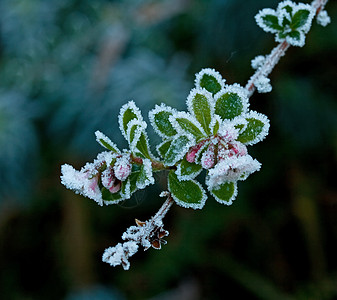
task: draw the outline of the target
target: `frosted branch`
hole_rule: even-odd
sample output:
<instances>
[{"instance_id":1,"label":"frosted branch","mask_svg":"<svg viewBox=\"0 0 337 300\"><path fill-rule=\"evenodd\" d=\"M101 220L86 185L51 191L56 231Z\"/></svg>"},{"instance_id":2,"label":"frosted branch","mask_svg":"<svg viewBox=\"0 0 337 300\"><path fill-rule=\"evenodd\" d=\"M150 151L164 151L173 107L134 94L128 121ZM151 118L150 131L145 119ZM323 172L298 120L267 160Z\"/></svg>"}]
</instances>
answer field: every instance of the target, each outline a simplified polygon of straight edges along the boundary
<instances>
[{"instance_id":1,"label":"frosted branch","mask_svg":"<svg viewBox=\"0 0 337 300\"><path fill-rule=\"evenodd\" d=\"M265 57L263 62L260 56L252 61L253 68L257 68L256 72L252 75L245 87L248 92L248 97L251 97L254 92L256 88L261 86L261 77L264 82L268 76L279 61L281 57L285 55L285 51L286 52L290 45L286 40L285 40L280 43L272 50L270 54ZM316 17L321 11L323 11L326 4L329 0L314 0L311 4L312 8L315 12ZM258 91L266 92L271 90L271 88L262 88Z\"/></svg>"},{"instance_id":2,"label":"frosted branch","mask_svg":"<svg viewBox=\"0 0 337 300\"><path fill-rule=\"evenodd\" d=\"M155 249L161 249L161 245L167 243L163 238L170 233L163 228L163 223L162 221L166 214L168 212L174 201L169 192L163 192L159 195L162 197L167 197L167 199L160 208L154 217L144 222L135 219L136 226L131 226L123 233L122 238L125 242L123 243L118 243L116 246L107 248L104 252L102 257L102 261L108 263L112 266L123 265L124 270L128 270L130 266L129 258L135 254L139 250L139 245L143 246L144 251L151 247Z\"/></svg>"}]
</instances>

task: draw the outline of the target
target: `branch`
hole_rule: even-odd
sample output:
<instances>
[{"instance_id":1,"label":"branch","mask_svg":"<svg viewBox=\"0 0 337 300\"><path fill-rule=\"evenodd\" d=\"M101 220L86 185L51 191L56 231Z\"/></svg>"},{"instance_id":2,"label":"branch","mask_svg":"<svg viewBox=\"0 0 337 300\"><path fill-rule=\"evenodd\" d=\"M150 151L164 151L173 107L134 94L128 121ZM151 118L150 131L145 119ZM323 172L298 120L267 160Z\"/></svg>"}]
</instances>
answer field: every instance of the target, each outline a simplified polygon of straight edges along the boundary
<instances>
[{"instance_id":1,"label":"branch","mask_svg":"<svg viewBox=\"0 0 337 300\"><path fill-rule=\"evenodd\" d=\"M124 270L128 270L130 266L128 259L137 252L139 247L138 244L142 245L145 251L151 247L157 249L161 249L161 244L166 244L167 242L162 239L170 233L163 229L163 223L162 221L166 214L168 212L174 201L170 193L168 192L163 192L159 195L162 197L167 197L167 199L160 208L154 217L144 222L135 219L137 226L131 226L123 233L122 238L125 242L123 244L119 243L114 247L107 248L103 254L102 260L112 266L123 265Z\"/></svg>"},{"instance_id":2,"label":"branch","mask_svg":"<svg viewBox=\"0 0 337 300\"><path fill-rule=\"evenodd\" d=\"M245 87L248 92L248 97L251 97L256 89L257 81L264 77L265 79L270 74L282 56L284 56L286 51L290 46L289 42L283 41L278 44L264 60L262 64L250 78L248 82ZM316 16L323 10L328 0L314 0L311 4L312 8L316 11Z\"/></svg>"}]
</instances>

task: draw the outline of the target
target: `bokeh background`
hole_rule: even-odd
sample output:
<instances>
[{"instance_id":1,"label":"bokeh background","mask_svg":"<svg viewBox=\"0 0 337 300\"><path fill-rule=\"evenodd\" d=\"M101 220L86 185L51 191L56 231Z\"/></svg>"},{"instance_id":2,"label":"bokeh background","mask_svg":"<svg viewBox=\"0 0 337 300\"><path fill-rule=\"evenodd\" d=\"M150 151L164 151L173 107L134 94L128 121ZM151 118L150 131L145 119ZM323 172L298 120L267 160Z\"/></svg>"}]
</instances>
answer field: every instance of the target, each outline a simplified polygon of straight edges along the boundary
<instances>
[{"instance_id":1,"label":"bokeh background","mask_svg":"<svg viewBox=\"0 0 337 300\"><path fill-rule=\"evenodd\" d=\"M270 135L248 151L263 164L262 170L240 184L238 198L231 207L223 206L210 198L201 212L174 206L165 219L165 226L170 232L167 245L160 250L141 251L131 258L131 269L113 268L100 260L104 249L121 241L121 233L137 219L146 220L156 212L163 200L157 196L165 186L165 176L157 176L157 185L137 194L130 200L116 206L100 207L92 201L65 189L60 183L60 164L69 163L79 168L103 150L95 141L94 130L101 130L122 148L127 146L118 129L117 118L119 107L132 98L142 110L146 121L149 109L162 102L184 111L186 97L193 86L194 74L205 67L215 68L231 83L245 84L253 72L249 61L256 56L269 53L275 44L271 35L263 32L254 22L254 15L263 7L276 7L278 1L256 0L139 0L111 1L103 0L1 0L0 6L0 299L13 299L240 299L337 299L337 192L336 177L337 143L337 1L330 1L326 7L333 22L324 28L314 23L303 48L291 48L270 76L274 91L268 94L254 94L251 98L251 108L268 115L271 121ZM149 133L153 146L160 140L149 126Z\"/></svg>"}]
</instances>

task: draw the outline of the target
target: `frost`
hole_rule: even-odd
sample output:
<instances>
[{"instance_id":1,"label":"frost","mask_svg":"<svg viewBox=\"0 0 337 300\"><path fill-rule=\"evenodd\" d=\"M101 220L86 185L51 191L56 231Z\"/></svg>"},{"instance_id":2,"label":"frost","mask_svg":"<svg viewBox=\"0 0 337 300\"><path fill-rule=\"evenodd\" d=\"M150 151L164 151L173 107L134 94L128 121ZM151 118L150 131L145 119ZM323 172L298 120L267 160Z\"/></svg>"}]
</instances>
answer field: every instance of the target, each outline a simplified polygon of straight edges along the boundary
<instances>
[{"instance_id":1,"label":"frost","mask_svg":"<svg viewBox=\"0 0 337 300\"><path fill-rule=\"evenodd\" d=\"M193 101L196 95L201 94L199 95L205 96L209 105L210 110L212 116L214 113L214 104L215 106L214 100L211 93L209 92L204 88L195 88L191 90L187 98L186 103L188 110L192 115L195 115L196 113L194 110L193 105Z\"/></svg>"},{"instance_id":2,"label":"frost","mask_svg":"<svg viewBox=\"0 0 337 300\"><path fill-rule=\"evenodd\" d=\"M207 199L207 196L204 189L203 189L201 184L197 181L195 180L191 180L201 192L201 196L200 201L196 202L187 202L183 201L179 198L173 193L172 192L170 184L170 180L168 186L168 187L172 194L172 197L177 204L182 207L187 208L198 209L202 209L204 206ZM187 181L183 181L184 183Z\"/></svg>"},{"instance_id":3,"label":"frost","mask_svg":"<svg viewBox=\"0 0 337 300\"><path fill-rule=\"evenodd\" d=\"M253 111L251 111L245 115L246 120L253 119L257 120L263 123L263 126L261 131L254 139L249 141L244 144L248 145L252 145L257 143L261 141L267 136L269 131L270 125L269 119L264 115L260 113ZM254 132L253 127L251 130L253 134ZM247 130L248 124L247 125L247 126L245 130Z\"/></svg>"},{"instance_id":4,"label":"frost","mask_svg":"<svg viewBox=\"0 0 337 300\"><path fill-rule=\"evenodd\" d=\"M117 158L115 163L113 167L114 173L117 179L122 180L120 181L125 181L131 173L131 170L132 166L130 160L130 155L127 153L126 153L121 156Z\"/></svg>"},{"instance_id":5,"label":"frost","mask_svg":"<svg viewBox=\"0 0 337 300\"><path fill-rule=\"evenodd\" d=\"M95 133L96 139L96 140L100 145L109 150L116 152L120 152L116 144L114 143L106 136L101 132L97 130Z\"/></svg>"},{"instance_id":6,"label":"frost","mask_svg":"<svg viewBox=\"0 0 337 300\"><path fill-rule=\"evenodd\" d=\"M179 165L178 163L177 170L175 172L179 180L184 181L193 179L201 173L202 169L203 168L201 168L196 171L191 172L188 174L183 174L182 165L182 163L180 163Z\"/></svg>"},{"instance_id":7,"label":"frost","mask_svg":"<svg viewBox=\"0 0 337 300\"><path fill-rule=\"evenodd\" d=\"M191 134L196 137L207 136L199 122L192 115L188 113L183 111L180 111L169 117L169 120L174 128L176 129L179 135L182 135ZM180 121L181 119L191 123L191 127L188 123L187 125L183 127L183 125L179 124L178 118Z\"/></svg>"},{"instance_id":8,"label":"frost","mask_svg":"<svg viewBox=\"0 0 337 300\"><path fill-rule=\"evenodd\" d=\"M236 198L238 193L237 182L233 182L234 189L233 193L230 198L231 199L225 200L224 200L219 197L214 193L218 188L219 187L214 188L213 192L208 186L209 193L210 192L217 202L221 203L222 204L230 206Z\"/></svg>"},{"instance_id":9,"label":"frost","mask_svg":"<svg viewBox=\"0 0 337 300\"><path fill-rule=\"evenodd\" d=\"M208 169L212 168L215 162L215 157L214 148L215 148L213 143L210 143L206 151L204 152L203 153L200 161L201 165L204 169Z\"/></svg>"},{"instance_id":10,"label":"frost","mask_svg":"<svg viewBox=\"0 0 337 300\"><path fill-rule=\"evenodd\" d=\"M172 115L173 114L174 114L178 111L173 108L162 103L160 104L162 105L156 105L154 109L152 109L149 113L149 118L150 122L156 133L160 136L165 139L170 137L161 130L158 127L155 120L156 115L162 112L166 112ZM172 124L163 124L163 126L167 128L167 127Z\"/></svg>"},{"instance_id":11,"label":"frost","mask_svg":"<svg viewBox=\"0 0 337 300\"><path fill-rule=\"evenodd\" d=\"M264 76L261 76L257 78L254 83L258 91L258 92L262 93L266 93L271 91L272 89L272 87L270 83L270 79Z\"/></svg>"},{"instance_id":12,"label":"frost","mask_svg":"<svg viewBox=\"0 0 337 300\"><path fill-rule=\"evenodd\" d=\"M126 133L128 144L129 142L130 150L133 151L134 151L142 133L144 132L144 134L147 127L147 126L146 122L138 120L139 119L132 119L127 125L127 129Z\"/></svg>"},{"instance_id":13,"label":"frost","mask_svg":"<svg viewBox=\"0 0 337 300\"><path fill-rule=\"evenodd\" d=\"M260 55L256 56L253 60L252 58L251 64L253 69L256 70L261 67L264 63L266 59L266 57L262 55Z\"/></svg>"},{"instance_id":14,"label":"frost","mask_svg":"<svg viewBox=\"0 0 337 300\"><path fill-rule=\"evenodd\" d=\"M279 4L276 11L268 8L261 10L255 17L257 23L264 31L274 33L276 42L283 42L285 39L290 45L303 47L305 40L305 35L309 30L311 26L312 20L315 14L315 10L308 4L301 3L297 4L287 0L280 3Z\"/></svg>"},{"instance_id":15,"label":"frost","mask_svg":"<svg viewBox=\"0 0 337 300\"><path fill-rule=\"evenodd\" d=\"M128 270L130 266L128 259L135 254L138 250L138 246L136 242L132 241L124 243L123 244L119 243L114 247L110 247L105 250L102 257L102 261L108 263L112 266L116 266L122 264L124 270Z\"/></svg>"},{"instance_id":16,"label":"frost","mask_svg":"<svg viewBox=\"0 0 337 300\"><path fill-rule=\"evenodd\" d=\"M125 126L128 122L135 118L136 119L140 120L138 121L143 121L143 119L140 111L133 100L130 101L122 106L119 113L118 119L120 131L121 131L126 140L128 140L127 132ZM126 124L124 122L124 116L126 112L129 108L135 116L135 117L126 122Z\"/></svg>"},{"instance_id":17,"label":"frost","mask_svg":"<svg viewBox=\"0 0 337 300\"><path fill-rule=\"evenodd\" d=\"M163 238L169 235L169 232L163 229L162 219L165 215L166 212L162 212L162 215L157 215L149 220L144 222L142 222L136 219L137 226L131 226L123 233L122 238L125 242L123 243L118 243L116 246L107 248L104 252L102 256L102 261L107 263L113 266L122 265L125 271L130 268L130 262L127 260L138 251L140 245L146 250L152 247L155 249L161 249L161 245L167 243ZM169 205L166 209L167 209L171 206ZM162 196L168 196L166 194Z\"/></svg>"},{"instance_id":18,"label":"frost","mask_svg":"<svg viewBox=\"0 0 337 300\"><path fill-rule=\"evenodd\" d=\"M102 206L103 204L102 194L101 193L98 184L98 178L96 175L96 171L94 168L93 164L88 164L79 171L75 170L71 165L65 164L61 168L61 183L67 188L72 190L76 193L80 194L91 199L95 201Z\"/></svg>"},{"instance_id":19,"label":"frost","mask_svg":"<svg viewBox=\"0 0 337 300\"><path fill-rule=\"evenodd\" d=\"M318 24L324 27L328 25L331 21L331 19L328 15L327 11L325 10L321 10L318 14L316 18L316 20Z\"/></svg>"},{"instance_id":20,"label":"frost","mask_svg":"<svg viewBox=\"0 0 337 300\"><path fill-rule=\"evenodd\" d=\"M121 187L121 182L115 178L115 175L113 170L114 169L109 166L107 169L102 172L101 177L101 181L103 186L108 189L111 193L115 193L119 191Z\"/></svg>"},{"instance_id":21,"label":"frost","mask_svg":"<svg viewBox=\"0 0 337 300\"><path fill-rule=\"evenodd\" d=\"M222 77L221 74L213 69L209 68L204 68L206 69L202 69L199 73L196 74L195 82L195 86L198 88L202 88L201 85L201 81L204 75L209 75L215 78L218 83L220 86L220 90L222 90L223 89L225 85L225 81Z\"/></svg>"},{"instance_id":22,"label":"frost","mask_svg":"<svg viewBox=\"0 0 337 300\"><path fill-rule=\"evenodd\" d=\"M151 184L154 184L154 179L152 171L152 164L150 159L143 159L143 169L145 174L145 179L142 181L137 180L136 184L138 189L143 189L147 186Z\"/></svg>"},{"instance_id":23,"label":"frost","mask_svg":"<svg viewBox=\"0 0 337 300\"><path fill-rule=\"evenodd\" d=\"M256 171L260 170L261 164L255 159L253 159L249 154L244 156L237 156L229 157L225 159L220 161L216 166L208 171L208 176L206 182L210 190L216 188L220 185L225 182L234 182L238 180L244 180L251 174Z\"/></svg>"}]
</instances>

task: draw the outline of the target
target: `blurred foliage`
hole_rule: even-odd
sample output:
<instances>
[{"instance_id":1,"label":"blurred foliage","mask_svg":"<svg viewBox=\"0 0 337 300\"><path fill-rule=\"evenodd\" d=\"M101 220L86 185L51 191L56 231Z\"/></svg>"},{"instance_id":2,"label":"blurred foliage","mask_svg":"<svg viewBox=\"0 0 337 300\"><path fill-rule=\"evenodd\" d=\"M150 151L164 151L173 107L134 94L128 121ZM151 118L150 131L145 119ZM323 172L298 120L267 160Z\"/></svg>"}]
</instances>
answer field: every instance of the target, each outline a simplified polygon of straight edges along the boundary
<instances>
[{"instance_id":1,"label":"blurred foliage","mask_svg":"<svg viewBox=\"0 0 337 300\"><path fill-rule=\"evenodd\" d=\"M137 218L145 220L155 213L162 201L156 196L165 185L164 175L157 178L159 186L151 188L119 206L101 208L91 201L78 196L61 186L59 178L61 164L67 162L79 167L102 151L93 138L95 129L104 132L122 147L126 145L118 132L117 119L118 109L132 98L142 110L146 120L149 109L162 102L184 110L186 96L193 86L194 74L204 67L216 68L229 83L245 83L251 75L250 60L260 54L268 54L274 45L273 38L258 28L253 18L260 8L276 6L278 1L258 0L157 0L94 1L60 0L1 0L0 5L0 286L0 294L2 299L151 299L217 299L230 295L252 299L336 299L337 295L337 193L335 179L337 152L337 104L336 100L337 30L337 3L331 0L326 7L333 21L325 29L314 23L304 48L291 48L270 76L274 91L268 94L255 94L251 99L251 108L268 115L271 121L270 135L264 142L251 149L252 155L263 163L262 170L240 185L238 198L231 207L225 207L209 199L201 212L174 207L167 217L165 226L170 232L167 245L160 251L149 250L132 258L130 272L101 263L101 255L104 249L119 242L121 233ZM149 134L154 145L159 139L149 127Z\"/></svg>"}]
</instances>

